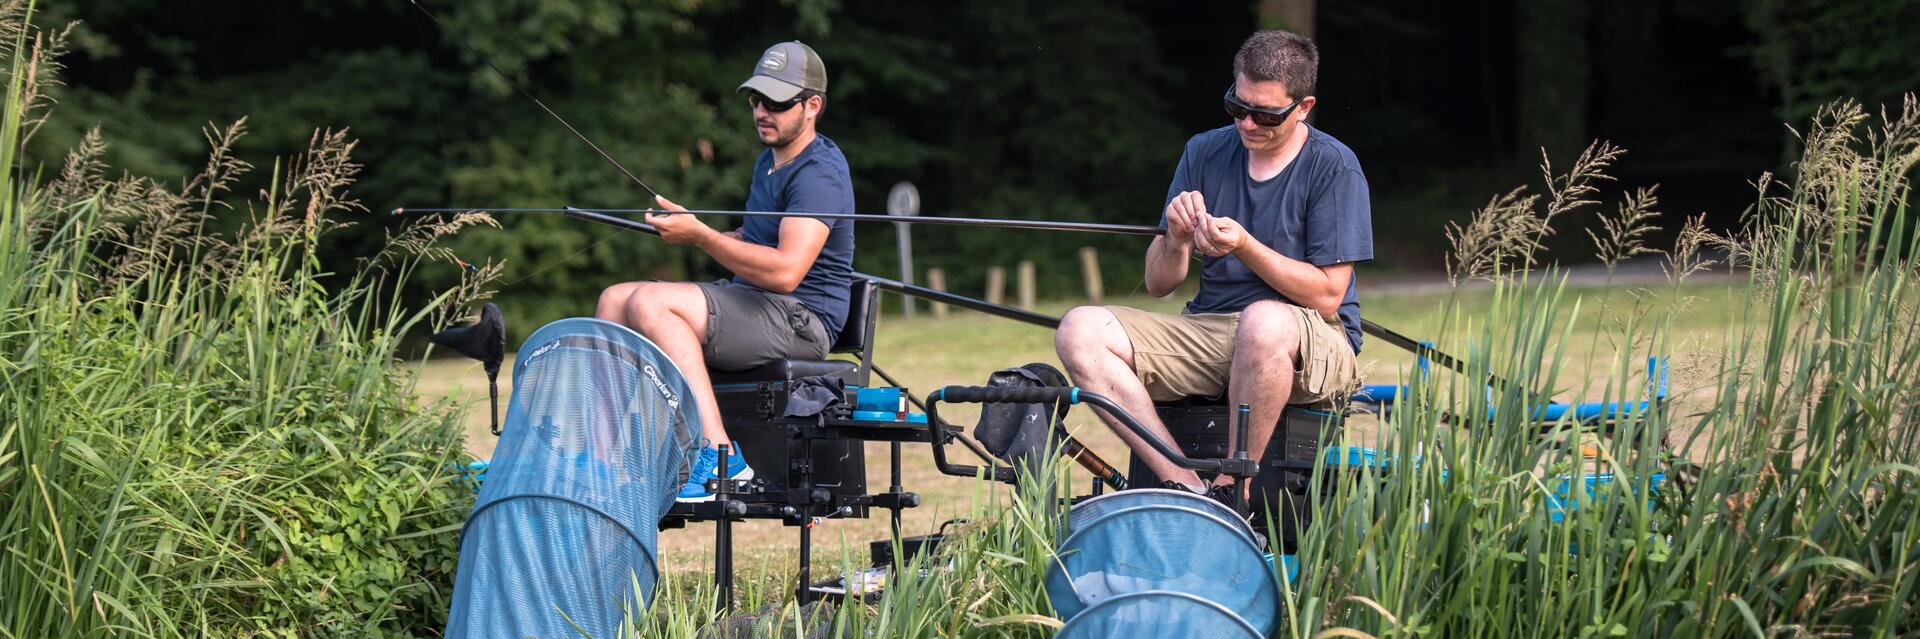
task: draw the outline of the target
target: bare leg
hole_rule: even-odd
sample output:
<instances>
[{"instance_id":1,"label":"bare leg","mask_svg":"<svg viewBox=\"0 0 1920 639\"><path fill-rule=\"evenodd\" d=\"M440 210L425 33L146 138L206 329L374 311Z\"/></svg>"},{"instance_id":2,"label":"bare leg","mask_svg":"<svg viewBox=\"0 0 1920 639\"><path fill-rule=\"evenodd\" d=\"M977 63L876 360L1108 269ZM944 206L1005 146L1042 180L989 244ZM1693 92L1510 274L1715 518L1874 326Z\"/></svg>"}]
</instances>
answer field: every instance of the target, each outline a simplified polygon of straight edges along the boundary
<instances>
[{"instance_id":1,"label":"bare leg","mask_svg":"<svg viewBox=\"0 0 1920 639\"><path fill-rule=\"evenodd\" d=\"M634 323L628 321L627 310L627 305L635 290L647 284L647 282L626 282L612 285L602 291L596 306L595 318L621 324L638 330Z\"/></svg>"},{"instance_id":2,"label":"bare leg","mask_svg":"<svg viewBox=\"0 0 1920 639\"><path fill-rule=\"evenodd\" d=\"M1298 312L1284 302L1262 301L1248 306L1242 313L1234 340L1234 352L1229 381L1229 407L1237 416L1237 406L1242 403L1250 404L1249 456L1255 459L1262 457L1279 419L1291 395L1301 340ZM1236 429L1248 425L1232 424L1229 428L1229 441L1235 441ZM1218 484L1229 484L1233 478L1222 474L1214 480Z\"/></svg>"},{"instance_id":3,"label":"bare leg","mask_svg":"<svg viewBox=\"0 0 1920 639\"><path fill-rule=\"evenodd\" d=\"M1065 315L1056 334L1056 350L1075 384L1086 390L1106 396L1131 414L1144 426L1163 441L1170 443L1174 440L1155 412L1150 395L1134 371L1132 345L1116 317L1108 309L1094 306L1075 307ZM1148 446L1146 442L1102 410L1095 409L1104 422L1127 443L1135 455L1164 480L1178 481L1193 487L1205 485L1194 471L1178 467Z\"/></svg>"},{"instance_id":4,"label":"bare leg","mask_svg":"<svg viewBox=\"0 0 1920 639\"><path fill-rule=\"evenodd\" d=\"M709 440L708 447L730 443L724 428L704 359L703 346L707 336L708 307L705 295L696 285L690 283L634 282L623 305L626 323L656 344L679 369L692 392L701 421L702 436ZM624 284L611 287L602 296L601 310L611 314L620 310L620 305L609 305L607 297Z\"/></svg>"}]
</instances>

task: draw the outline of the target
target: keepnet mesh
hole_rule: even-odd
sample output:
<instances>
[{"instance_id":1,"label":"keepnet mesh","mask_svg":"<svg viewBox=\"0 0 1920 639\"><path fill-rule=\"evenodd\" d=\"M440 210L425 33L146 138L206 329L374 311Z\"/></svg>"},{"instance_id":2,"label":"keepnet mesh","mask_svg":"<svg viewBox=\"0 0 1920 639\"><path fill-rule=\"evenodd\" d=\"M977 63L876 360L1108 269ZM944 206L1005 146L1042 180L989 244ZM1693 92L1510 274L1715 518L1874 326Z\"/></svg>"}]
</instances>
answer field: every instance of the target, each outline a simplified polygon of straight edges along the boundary
<instances>
[{"instance_id":1,"label":"keepnet mesh","mask_svg":"<svg viewBox=\"0 0 1920 639\"><path fill-rule=\"evenodd\" d=\"M522 345L515 360L512 395L501 435L476 504L463 530L461 554L447 631L447 637L533 637L618 636L624 613L650 602L657 577L657 526L687 475L697 439L698 416L681 373L656 346L628 328L593 318L559 320L538 330Z\"/></svg>"},{"instance_id":2,"label":"keepnet mesh","mask_svg":"<svg viewBox=\"0 0 1920 639\"><path fill-rule=\"evenodd\" d=\"M1260 639L1264 635L1233 612L1218 604L1187 593L1164 591L1145 591L1113 597L1089 608L1068 621L1055 639L1082 639L1120 637L1131 639L1186 639L1192 637L1204 637L1224 639Z\"/></svg>"},{"instance_id":3,"label":"keepnet mesh","mask_svg":"<svg viewBox=\"0 0 1920 639\"><path fill-rule=\"evenodd\" d=\"M1148 505L1164 505L1188 508L1227 522L1238 521L1238 516L1230 507L1208 498L1196 499L1192 493L1167 489L1151 488L1119 491L1096 496L1074 505L1069 514L1068 534L1119 510ZM1249 541L1253 540L1251 532L1241 525L1240 530L1247 532Z\"/></svg>"},{"instance_id":4,"label":"keepnet mesh","mask_svg":"<svg viewBox=\"0 0 1920 639\"><path fill-rule=\"evenodd\" d=\"M1207 497L1165 490L1122 491L1077 505L1070 515L1072 530L1060 545L1044 579L1049 599L1058 617L1071 622L1109 600L1135 593L1163 591L1187 594L1218 605L1265 636L1278 624L1278 587L1269 563L1243 522Z\"/></svg>"}]
</instances>

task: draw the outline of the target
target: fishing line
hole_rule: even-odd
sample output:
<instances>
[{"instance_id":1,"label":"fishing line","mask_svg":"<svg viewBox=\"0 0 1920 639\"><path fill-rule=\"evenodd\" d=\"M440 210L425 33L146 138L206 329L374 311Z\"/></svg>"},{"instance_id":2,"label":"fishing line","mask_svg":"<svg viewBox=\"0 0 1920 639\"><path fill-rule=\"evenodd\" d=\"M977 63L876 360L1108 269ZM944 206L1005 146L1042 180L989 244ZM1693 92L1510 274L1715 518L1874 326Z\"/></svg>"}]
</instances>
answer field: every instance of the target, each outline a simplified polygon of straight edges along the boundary
<instances>
[{"instance_id":1,"label":"fishing line","mask_svg":"<svg viewBox=\"0 0 1920 639\"><path fill-rule=\"evenodd\" d=\"M453 164L448 153L449 142L446 132L445 116L446 110L439 93L430 83L428 94L438 117L433 118L439 145L438 154L442 161L443 170L450 168ZM432 53L429 47L425 28L418 16L413 16L410 20L415 28L417 38L422 48L426 52L425 59L428 72L431 78L434 66ZM447 175L446 182L448 189L446 194L451 195L451 176Z\"/></svg>"},{"instance_id":2,"label":"fishing line","mask_svg":"<svg viewBox=\"0 0 1920 639\"><path fill-rule=\"evenodd\" d=\"M528 91L524 86L495 64L466 40L460 37L433 13L416 0L408 1L432 22L439 31L457 42L483 64L494 72L519 94L537 105L547 114L643 189L657 198L660 194L572 125L562 116ZM502 288L517 285L545 272L558 265L581 255L622 234L617 233L604 236L571 253L556 260L540 260L540 266L533 271L516 279L502 284ZM454 213L472 211L486 212L479 209L458 209L441 211ZM527 243L517 238L515 242L524 247ZM442 154L445 162L445 151L443 147Z\"/></svg>"},{"instance_id":3,"label":"fishing line","mask_svg":"<svg viewBox=\"0 0 1920 639\"><path fill-rule=\"evenodd\" d=\"M543 102L464 39L454 36L446 24L417 0L408 1L431 20L442 33L448 34L519 93L532 102L636 184L657 198L660 194ZM1165 229L1125 225L972 218L938 218L946 221L940 223L1052 230L1084 231L1147 235L1163 235ZM1361 328L1396 346L1426 356L1437 364L1463 373L1467 372L1464 362L1434 348L1362 318ZM587 210L570 208L564 209L544 209L550 212L563 212L571 216L591 220L597 217L610 218L599 221L631 230L635 227L651 231L651 226L606 215L619 209ZM508 287L546 271L559 262L578 256L619 235L613 234L599 239L557 261L551 261L534 272L508 283ZM759 215L795 215L758 212L719 211L684 211L694 214ZM535 212L530 209L457 209L462 211ZM854 219L866 219L874 216L855 214L836 214ZM626 212L665 212L653 209L627 209ZM416 212L444 212L450 209L415 209ZM802 217L829 217L817 214L798 214ZM914 222L913 217L887 221ZM403 214L408 209L396 209L395 214Z\"/></svg>"},{"instance_id":4,"label":"fishing line","mask_svg":"<svg viewBox=\"0 0 1920 639\"><path fill-rule=\"evenodd\" d=\"M569 131L642 188L657 198L660 194L577 129L550 107L533 95L511 76L494 64L476 48L464 39L457 36L435 15L416 0L408 0L411 4L433 21L442 32L450 35L480 61L495 72L521 95L532 101Z\"/></svg>"}]
</instances>

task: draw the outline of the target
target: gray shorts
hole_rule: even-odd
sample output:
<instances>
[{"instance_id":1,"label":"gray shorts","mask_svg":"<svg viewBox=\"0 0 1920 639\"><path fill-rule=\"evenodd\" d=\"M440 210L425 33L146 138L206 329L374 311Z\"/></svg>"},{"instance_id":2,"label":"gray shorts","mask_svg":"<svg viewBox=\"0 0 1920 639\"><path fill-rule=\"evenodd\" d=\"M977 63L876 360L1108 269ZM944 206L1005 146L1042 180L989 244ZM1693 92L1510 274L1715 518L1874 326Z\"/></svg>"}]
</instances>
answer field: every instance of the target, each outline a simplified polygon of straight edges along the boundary
<instances>
[{"instance_id":1,"label":"gray shorts","mask_svg":"<svg viewBox=\"0 0 1920 639\"><path fill-rule=\"evenodd\" d=\"M816 314L794 297L765 291L725 280L696 283L705 296L708 309L707 339L702 349L709 368L724 371L746 370L780 359L823 359L830 348L828 330Z\"/></svg>"}]
</instances>

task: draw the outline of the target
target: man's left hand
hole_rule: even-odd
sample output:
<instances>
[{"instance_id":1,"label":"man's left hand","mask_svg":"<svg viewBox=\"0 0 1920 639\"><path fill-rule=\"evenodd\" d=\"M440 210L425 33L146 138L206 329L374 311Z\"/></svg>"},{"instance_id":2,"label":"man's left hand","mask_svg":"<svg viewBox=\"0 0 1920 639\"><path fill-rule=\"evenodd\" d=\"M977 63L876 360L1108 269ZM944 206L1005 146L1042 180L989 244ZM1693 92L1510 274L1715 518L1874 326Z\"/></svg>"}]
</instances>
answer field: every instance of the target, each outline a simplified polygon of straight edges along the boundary
<instances>
[{"instance_id":1,"label":"man's left hand","mask_svg":"<svg viewBox=\"0 0 1920 639\"><path fill-rule=\"evenodd\" d=\"M1195 247L1205 255L1216 257L1227 255L1236 252L1247 244L1248 236L1244 228L1236 221L1230 218L1202 214L1195 226Z\"/></svg>"},{"instance_id":2,"label":"man's left hand","mask_svg":"<svg viewBox=\"0 0 1920 639\"><path fill-rule=\"evenodd\" d=\"M686 211L685 207L672 202L661 196L656 196L656 203L667 212L659 214L649 213L645 214L645 221L657 229L662 239L670 244L683 245L698 245L718 234L716 230L708 226L692 215L671 213L675 211Z\"/></svg>"}]
</instances>

